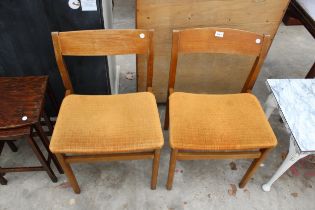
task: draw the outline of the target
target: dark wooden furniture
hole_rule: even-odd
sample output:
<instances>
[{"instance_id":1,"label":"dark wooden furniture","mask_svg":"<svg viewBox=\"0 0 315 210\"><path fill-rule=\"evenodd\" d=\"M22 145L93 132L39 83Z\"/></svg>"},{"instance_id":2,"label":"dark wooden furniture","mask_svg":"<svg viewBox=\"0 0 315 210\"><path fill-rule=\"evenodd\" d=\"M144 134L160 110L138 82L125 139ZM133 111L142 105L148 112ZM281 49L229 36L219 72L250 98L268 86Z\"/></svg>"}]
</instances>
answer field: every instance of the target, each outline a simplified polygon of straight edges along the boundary
<instances>
[{"instance_id":1,"label":"dark wooden furniture","mask_svg":"<svg viewBox=\"0 0 315 210\"><path fill-rule=\"evenodd\" d=\"M268 122L257 98L251 92L266 56L270 42L270 36L234 29L209 27L211 28L198 28L178 30L173 31L173 40L170 65L168 98L166 110L165 123L165 130L170 126L169 138L171 149L167 189L171 190L173 183L174 173L177 160L233 159L254 159L251 165L238 186L242 189L254 174L260 164L267 156L268 152L276 146L277 142L276 138ZM194 94L174 91L175 85L176 73L179 55L194 53L202 53L231 54L252 56L255 60L242 89L242 93L230 94Z\"/></svg>"},{"instance_id":2,"label":"dark wooden furniture","mask_svg":"<svg viewBox=\"0 0 315 210\"><path fill-rule=\"evenodd\" d=\"M66 92L66 96L63 101L55 127L50 146L51 151L55 153L63 168L75 193L80 193L80 188L72 170L70 164L101 161L124 160L153 159L152 168L151 189L156 189L160 155L160 150L164 143L162 131L155 98L152 92L153 64L154 57L153 42L153 30L144 30L126 29L124 30L95 30L60 32L53 32L52 36L55 52L56 59ZM90 95L88 96L75 94L64 59L65 56L88 56L119 55L122 54L139 54L147 58L147 92L116 95L111 96L101 95L96 96Z\"/></svg>"},{"instance_id":3,"label":"dark wooden furniture","mask_svg":"<svg viewBox=\"0 0 315 210\"><path fill-rule=\"evenodd\" d=\"M97 11L91 11L87 12L80 9L72 10L68 4L68 0L40 0L22 1L0 0L0 44L1 48L0 53L0 76L46 75L49 75L49 82L55 94L58 103L62 101L64 95L64 91L55 60L53 47L51 37L51 31L87 30L88 29L104 29L104 21L102 7L102 0L95 0L97 7ZM75 89L77 93L86 94L111 94L109 74L109 70L106 56L100 57L82 57L70 58L66 60L70 73L75 72L75 76L71 77ZM48 100L46 104L46 112L52 116L57 116Z\"/></svg>"},{"instance_id":4,"label":"dark wooden furniture","mask_svg":"<svg viewBox=\"0 0 315 210\"><path fill-rule=\"evenodd\" d=\"M0 141L0 155L1 155L3 148L6 142L7 144L10 148L12 152L17 152L17 150L18 150L13 141ZM4 173L0 173L0 183L1 185L5 185L7 184L7 180L2 176L6 175Z\"/></svg>"},{"instance_id":5,"label":"dark wooden furniture","mask_svg":"<svg viewBox=\"0 0 315 210\"><path fill-rule=\"evenodd\" d=\"M286 13L283 19L283 22L287 25L295 25L300 24L304 25L306 29L310 32L313 37L315 37L315 1L313 0L291 0L290 4ZM315 61L312 67L306 76L306 78L314 78L315 76Z\"/></svg>"},{"instance_id":6,"label":"dark wooden furniture","mask_svg":"<svg viewBox=\"0 0 315 210\"><path fill-rule=\"evenodd\" d=\"M0 184L6 184L7 182L4 177L4 173L13 172L42 171L46 171L53 182L58 181L50 166L51 159L53 161L60 173L63 173L62 169L58 162L56 157L49 151L49 141L41 125L42 116L49 129L49 133L52 133L52 126L48 116L47 117L43 109L44 101L48 78L47 76L31 76L29 77L0 77L0 155L5 141L11 147L12 151L16 151L17 149L13 143L14 140L26 139L42 166L28 167L0 168ZM39 136L48 153L48 158L46 159L33 138L35 134Z\"/></svg>"}]
</instances>

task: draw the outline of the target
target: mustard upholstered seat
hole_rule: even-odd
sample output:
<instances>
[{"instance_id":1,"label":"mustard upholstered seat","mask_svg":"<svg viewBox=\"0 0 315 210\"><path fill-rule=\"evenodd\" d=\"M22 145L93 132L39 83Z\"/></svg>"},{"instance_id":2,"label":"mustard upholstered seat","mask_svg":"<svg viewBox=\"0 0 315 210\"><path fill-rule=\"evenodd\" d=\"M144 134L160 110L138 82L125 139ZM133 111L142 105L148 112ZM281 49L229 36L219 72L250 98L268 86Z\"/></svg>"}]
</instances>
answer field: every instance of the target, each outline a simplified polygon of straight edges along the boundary
<instances>
[{"instance_id":1,"label":"mustard upholstered seat","mask_svg":"<svg viewBox=\"0 0 315 210\"><path fill-rule=\"evenodd\" d=\"M101 96L89 95L69 95L64 99L60 110L51 142L50 149L55 153L75 153L86 154L109 153L131 152L140 151L147 151L161 148L163 144L163 136L154 94L147 92L139 93Z\"/></svg>"},{"instance_id":2,"label":"mustard upholstered seat","mask_svg":"<svg viewBox=\"0 0 315 210\"><path fill-rule=\"evenodd\" d=\"M272 130L258 101L254 95L248 93L238 94L212 95L175 92L170 97L169 111L170 121L170 141L171 147L175 149L186 150L216 151L229 150L245 150L261 148L269 148L273 147L278 143Z\"/></svg>"}]
</instances>

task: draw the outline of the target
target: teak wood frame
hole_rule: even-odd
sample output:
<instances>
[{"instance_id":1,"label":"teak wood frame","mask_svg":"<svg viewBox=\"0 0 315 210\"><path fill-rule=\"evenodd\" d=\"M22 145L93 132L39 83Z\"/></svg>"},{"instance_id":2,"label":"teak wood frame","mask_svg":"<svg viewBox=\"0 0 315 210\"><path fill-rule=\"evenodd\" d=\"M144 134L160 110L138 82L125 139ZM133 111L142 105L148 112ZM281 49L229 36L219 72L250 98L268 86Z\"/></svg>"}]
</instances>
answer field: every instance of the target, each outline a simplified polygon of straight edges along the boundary
<instances>
[{"instance_id":1,"label":"teak wood frame","mask_svg":"<svg viewBox=\"0 0 315 210\"><path fill-rule=\"evenodd\" d=\"M66 91L65 95L72 94L74 91L63 56L97 56L131 54L143 54L147 56L147 91L152 92L153 68L154 57L153 40L154 31L137 29L110 30L91 30L83 31L61 32L53 32L52 36L55 54L57 63ZM160 156L160 149L156 149L152 151L147 151L124 153L100 154L79 155L81 154L69 155L60 153L56 155L62 166L75 193L80 193L80 189L70 165L72 163L80 163L106 161L123 160L153 159L151 185L151 190L156 188L159 164Z\"/></svg>"},{"instance_id":2,"label":"teak wood frame","mask_svg":"<svg viewBox=\"0 0 315 210\"><path fill-rule=\"evenodd\" d=\"M174 91L178 58L179 53L213 53L232 54L254 56L256 57L254 63L241 91L242 93L251 92L268 51L270 42L270 36L235 29L208 27L210 28L199 28L179 30L173 30L172 47L170 67L167 102L164 126L164 129L168 129L169 125L169 97ZM209 152L199 151L185 151L172 148L171 151L168 178L166 186L168 190L172 189L175 168L177 160L194 160L217 159L254 159L251 165L241 181L238 187L243 188L257 169L259 165L265 158L267 154L272 148L258 148L258 151L237 151L217 152L213 151Z\"/></svg>"}]
</instances>

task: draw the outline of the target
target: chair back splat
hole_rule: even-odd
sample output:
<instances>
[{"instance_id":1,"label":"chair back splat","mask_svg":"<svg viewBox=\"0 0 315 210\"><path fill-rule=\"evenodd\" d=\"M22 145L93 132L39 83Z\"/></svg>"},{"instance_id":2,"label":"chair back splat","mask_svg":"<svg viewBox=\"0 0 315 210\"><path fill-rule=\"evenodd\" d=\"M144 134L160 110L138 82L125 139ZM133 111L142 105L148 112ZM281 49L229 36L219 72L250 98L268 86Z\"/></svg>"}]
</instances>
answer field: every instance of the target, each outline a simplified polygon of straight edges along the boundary
<instances>
[{"instance_id":1,"label":"chair back splat","mask_svg":"<svg viewBox=\"0 0 315 210\"><path fill-rule=\"evenodd\" d=\"M249 92L253 87L267 53L270 40L270 35L262 35L255 33L234 29L209 27L211 28L199 28L179 30L174 30L173 32L171 62L169 80L169 89L171 92L174 90L178 57L179 54L200 53L234 54L240 55L255 56L256 58L251 70L242 89L242 92Z\"/></svg>"},{"instance_id":2,"label":"chair back splat","mask_svg":"<svg viewBox=\"0 0 315 210\"><path fill-rule=\"evenodd\" d=\"M154 51L153 48L153 30L129 29L108 29L104 30L90 30L80 31L58 32L52 32L53 44L58 67L66 90L66 95L70 94L74 92L68 70L64 61L63 56L98 56L113 55L136 54L140 54L147 55L147 90L152 90L153 66Z\"/></svg>"}]
</instances>

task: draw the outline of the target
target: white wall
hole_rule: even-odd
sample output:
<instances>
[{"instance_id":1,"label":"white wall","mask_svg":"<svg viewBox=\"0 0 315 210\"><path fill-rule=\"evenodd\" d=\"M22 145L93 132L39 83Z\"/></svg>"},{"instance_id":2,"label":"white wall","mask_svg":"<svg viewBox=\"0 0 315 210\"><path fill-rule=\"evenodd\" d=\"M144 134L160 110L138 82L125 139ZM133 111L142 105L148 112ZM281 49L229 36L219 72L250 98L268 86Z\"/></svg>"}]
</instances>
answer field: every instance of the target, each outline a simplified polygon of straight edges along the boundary
<instances>
[{"instance_id":1,"label":"white wall","mask_svg":"<svg viewBox=\"0 0 315 210\"><path fill-rule=\"evenodd\" d=\"M120 69L116 69L116 60L115 56L108 56L109 77L110 81L111 89L112 94L118 94L119 84L119 74L118 70ZM105 29L109 29L113 28L113 10L112 0L102 0L103 12L104 25Z\"/></svg>"}]
</instances>

